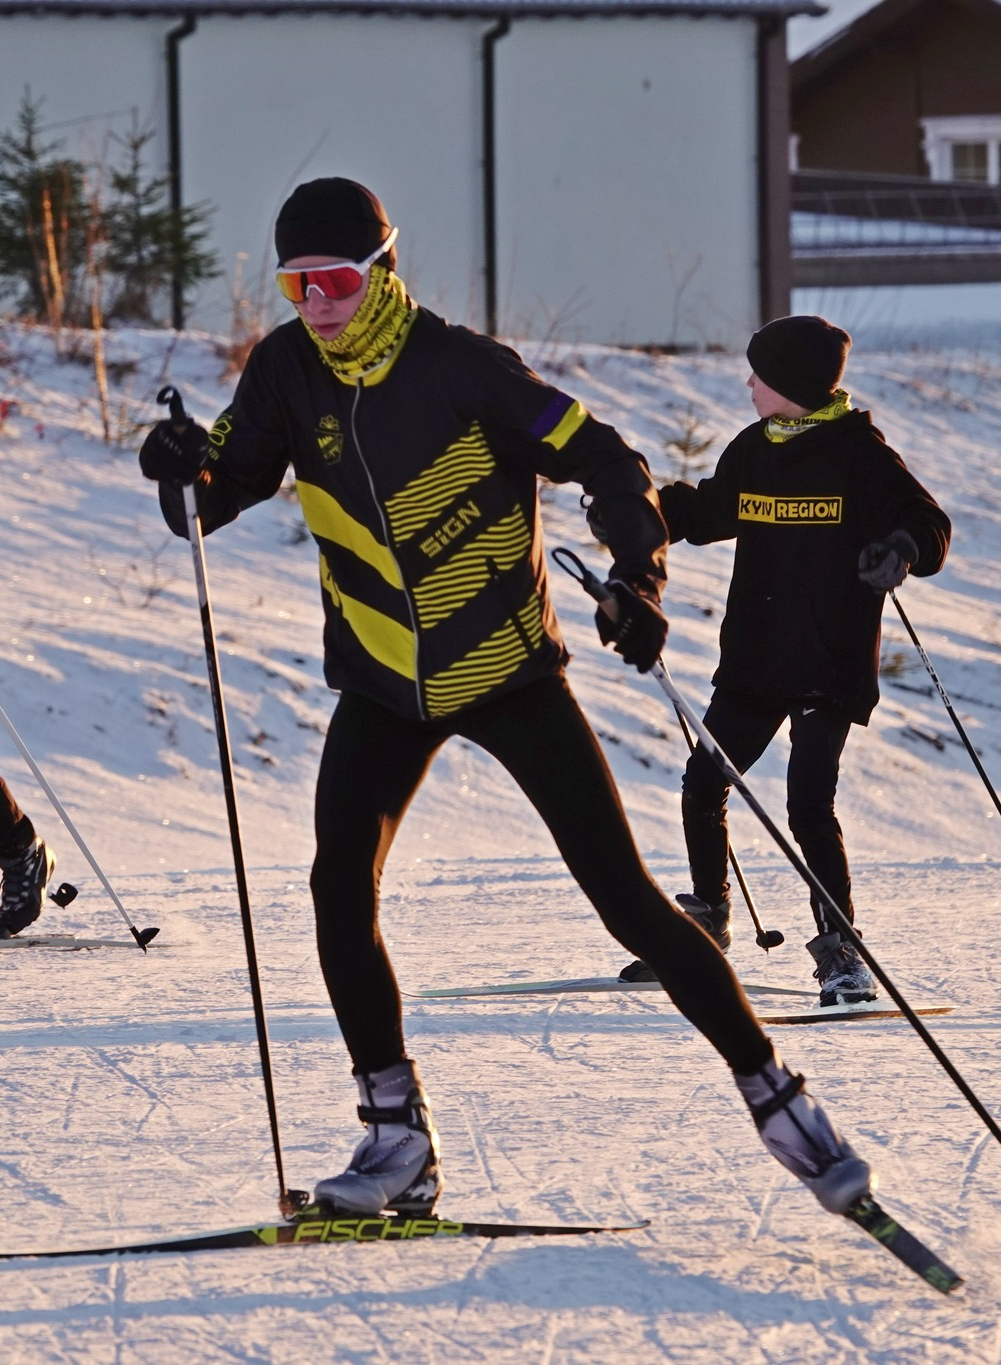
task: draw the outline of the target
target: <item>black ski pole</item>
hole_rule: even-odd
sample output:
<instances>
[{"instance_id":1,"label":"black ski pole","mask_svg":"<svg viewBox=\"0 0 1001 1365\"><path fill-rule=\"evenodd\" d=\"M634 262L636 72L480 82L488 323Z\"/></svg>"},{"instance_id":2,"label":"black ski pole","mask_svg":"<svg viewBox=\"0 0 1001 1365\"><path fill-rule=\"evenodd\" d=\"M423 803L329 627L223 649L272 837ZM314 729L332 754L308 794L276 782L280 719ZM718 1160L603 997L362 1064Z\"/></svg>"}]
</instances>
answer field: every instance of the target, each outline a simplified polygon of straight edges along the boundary
<instances>
[{"instance_id":1,"label":"black ski pole","mask_svg":"<svg viewBox=\"0 0 1001 1365\"><path fill-rule=\"evenodd\" d=\"M957 731L988 791L996 809L1001 813L1001 802L981 762L979 757L955 711L948 695L918 638L894 591L890 590L889 595Z\"/></svg>"},{"instance_id":2,"label":"black ski pole","mask_svg":"<svg viewBox=\"0 0 1001 1365\"><path fill-rule=\"evenodd\" d=\"M729 848L729 861L751 917L756 931L756 943L767 953L770 948L780 946L785 940L784 935L778 930L765 930L762 925L751 893L744 876L735 852ZM679 706L675 704L675 711L690 752L694 752L695 742L683 712Z\"/></svg>"},{"instance_id":3,"label":"black ski pole","mask_svg":"<svg viewBox=\"0 0 1001 1365\"><path fill-rule=\"evenodd\" d=\"M852 943L887 992L994 1137L1001 1143L1001 1127L985 1107L874 957L834 899L811 871L776 824L757 800L750 788L676 687L662 659L649 671L675 706L680 709L728 781L736 788L797 871L824 903L842 935ZM571 550L559 547L552 552L554 560L582 585L584 589L613 619L617 606L615 597L601 580L589 570Z\"/></svg>"},{"instance_id":4,"label":"black ski pole","mask_svg":"<svg viewBox=\"0 0 1001 1365\"><path fill-rule=\"evenodd\" d=\"M0 718L17 748L70 834L93 869L127 925L134 939L143 952L147 952L147 944L160 932L158 927L150 927L140 931L133 922L102 869L30 753L4 709L0 705ZM75 888L61 887L50 897L58 904L68 904L75 896Z\"/></svg>"},{"instance_id":5,"label":"black ski pole","mask_svg":"<svg viewBox=\"0 0 1001 1365\"><path fill-rule=\"evenodd\" d=\"M266 1017L257 959L240 829L224 698L209 597L207 571L199 513L193 484L184 484L183 492L203 629L206 659L227 811L263 1079L280 1191L279 1208L288 1217L308 1202L308 1192L288 1189L285 1182ZM170 420L179 433L191 422L178 389L166 385L157 395L157 403L169 404Z\"/></svg>"}]
</instances>

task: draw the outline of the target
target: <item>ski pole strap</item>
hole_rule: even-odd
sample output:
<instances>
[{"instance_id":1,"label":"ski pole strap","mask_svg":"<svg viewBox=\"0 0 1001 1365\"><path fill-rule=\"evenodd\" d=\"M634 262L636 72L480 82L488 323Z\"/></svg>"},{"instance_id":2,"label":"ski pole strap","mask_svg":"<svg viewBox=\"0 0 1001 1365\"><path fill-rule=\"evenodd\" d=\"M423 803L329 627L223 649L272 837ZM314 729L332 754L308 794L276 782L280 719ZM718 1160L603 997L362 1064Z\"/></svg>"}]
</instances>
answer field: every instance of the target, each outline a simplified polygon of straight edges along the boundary
<instances>
[{"instance_id":1,"label":"ski pole strap","mask_svg":"<svg viewBox=\"0 0 1001 1365\"><path fill-rule=\"evenodd\" d=\"M752 1107L751 1111L756 1127L760 1130L767 1121L778 1111L785 1108L791 1100L805 1088L805 1077L801 1073L792 1076L786 1084L760 1105Z\"/></svg>"},{"instance_id":2,"label":"ski pole strap","mask_svg":"<svg viewBox=\"0 0 1001 1365\"><path fill-rule=\"evenodd\" d=\"M588 569L581 559L566 547L557 547L552 552L552 557L557 564L578 581L587 593L607 610L613 621L617 613L617 603L614 595L604 582Z\"/></svg>"}]
</instances>

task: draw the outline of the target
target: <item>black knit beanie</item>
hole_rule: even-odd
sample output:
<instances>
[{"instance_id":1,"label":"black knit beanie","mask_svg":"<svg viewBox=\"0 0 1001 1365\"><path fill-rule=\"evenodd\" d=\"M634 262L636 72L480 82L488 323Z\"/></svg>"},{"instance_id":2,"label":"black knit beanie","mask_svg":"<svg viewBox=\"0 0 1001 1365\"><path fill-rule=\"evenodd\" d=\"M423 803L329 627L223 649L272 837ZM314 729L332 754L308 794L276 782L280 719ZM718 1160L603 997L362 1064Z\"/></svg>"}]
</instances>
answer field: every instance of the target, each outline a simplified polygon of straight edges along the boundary
<instances>
[{"instance_id":1,"label":"black knit beanie","mask_svg":"<svg viewBox=\"0 0 1001 1365\"><path fill-rule=\"evenodd\" d=\"M768 387L809 412L816 411L828 403L842 376L851 342L850 335L820 316L790 316L773 320L753 334L747 349L747 357L753 371Z\"/></svg>"},{"instance_id":2,"label":"black knit beanie","mask_svg":"<svg viewBox=\"0 0 1001 1365\"><path fill-rule=\"evenodd\" d=\"M306 256L342 257L351 261L363 261L390 235L391 226L380 200L361 184L341 177L331 177L314 180L297 187L283 205L276 220L275 239L279 265L284 265L288 260ZM385 265L396 268L395 244L386 255Z\"/></svg>"}]
</instances>

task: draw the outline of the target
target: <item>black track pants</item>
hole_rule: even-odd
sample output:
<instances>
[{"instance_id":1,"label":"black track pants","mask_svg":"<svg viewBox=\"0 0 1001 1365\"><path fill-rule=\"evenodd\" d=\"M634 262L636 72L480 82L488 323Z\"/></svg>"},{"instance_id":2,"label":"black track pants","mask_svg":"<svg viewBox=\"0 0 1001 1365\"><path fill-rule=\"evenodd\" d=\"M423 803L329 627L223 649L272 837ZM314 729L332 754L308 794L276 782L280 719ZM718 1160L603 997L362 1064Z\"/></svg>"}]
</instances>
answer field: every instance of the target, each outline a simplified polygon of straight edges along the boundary
<instances>
[{"instance_id":1,"label":"black track pants","mask_svg":"<svg viewBox=\"0 0 1001 1365\"><path fill-rule=\"evenodd\" d=\"M443 722L423 723L403 719L358 694L343 693L332 720L319 772L316 805L317 854L311 878L321 967L356 1071L380 1070L405 1056L399 990L378 926L378 893L383 868L397 829L437 750L451 734L465 737L493 755L516 780L547 824L570 870L612 934L629 952L651 965L675 1004L737 1072L752 1073L768 1059L772 1049L724 957L705 933L663 895L641 861L602 750L562 676L549 677Z\"/></svg>"},{"instance_id":2,"label":"black track pants","mask_svg":"<svg viewBox=\"0 0 1001 1365\"><path fill-rule=\"evenodd\" d=\"M760 701L717 690L703 719L706 727L742 775L759 758L787 716L791 727L791 747L787 775L787 811L790 830L803 851L804 861L850 921L854 920L849 869L841 829L834 810L840 758L851 724L842 710L820 701ZM727 876L728 840L726 812L730 784L700 742L689 761L683 780L682 814L695 895L714 906L730 892ZM811 893L811 903L820 935L833 931L822 902Z\"/></svg>"}]
</instances>

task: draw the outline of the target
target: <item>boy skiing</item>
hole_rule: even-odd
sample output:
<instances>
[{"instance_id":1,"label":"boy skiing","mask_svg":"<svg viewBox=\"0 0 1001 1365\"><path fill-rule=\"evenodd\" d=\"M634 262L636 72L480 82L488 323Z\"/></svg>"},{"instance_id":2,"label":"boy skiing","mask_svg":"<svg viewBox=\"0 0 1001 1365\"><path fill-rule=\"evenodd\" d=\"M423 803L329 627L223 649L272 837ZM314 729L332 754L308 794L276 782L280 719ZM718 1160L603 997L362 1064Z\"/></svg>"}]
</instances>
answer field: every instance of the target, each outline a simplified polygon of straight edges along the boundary
<instances>
[{"instance_id":1,"label":"boy skiing","mask_svg":"<svg viewBox=\"0 0 1001 1365\"><path fill-rule=\"evenodd\" d=\"M753 335L748 347L751 399L760 420L743 430L724 451L712 476L693 486L679 481L660 489L660 504L671 540L701 544L736 538L734 563L706 727L742 774L759 758L786 718L792 735L787 781L789 826L811 871L849 920L854 923L849 866L834 806L840 756L852 724L866 725L878 698L880 620L885 592L900 586L908 573L929 576L941 569L950 542L950 520L874 427L869 413L851 408L850 395L839 385L852 339L821 316L793 316L773 320ZM683 780L682 815L694 890L676 901L727 951L731 936L726 807L730 784L700 743L688 761ZM821 1006L875 999L876 984L853 944L843 939L819 896L810 893L818 934L806 945L814 961ZM649 967L637 960L622 971L623 980L651 979ZM596 506L589 517L600 539L602 509Z\"/></svg>"},{"instance_id":2,"label":"boy skiing","mask_svg":"<svg viewBox=\"0 0 1001 1365\"><path fill-rule=\"evenodd\" d=\"M728 1063L768 1149L832 1211L843 1212L870 1189L870 1173L771 1047L726 961L708 935L661 893L638 857L608 766L563 677L566 655L548 592L536 479L577 480L605 506L619 621L601 628L627 663L649 670L659 655L668 628L657 603L664 580L665 532L645 461L569 396L544 383L509 349L416 306L395 271L395 230L376 196L356 182L332 177L298 186L276 218L277 284L299 315L264 338L249 358L231 405L211 429L156 424L139 454L143 474L160 482L160 505L172 530L186 536L181 484L194 482L205 531L210 533L277 491L291 463L303 512L319 548L327 682L340 693L321 762L316 795L316 855L311 878L321 967L353 1066L366 1133L344 1171L318 1182L316 1199L344 1214L428 1213L442 1190L439 1145L425 1089L404 1042L400 994L378 925L378 889L393 837L437 750L453 735L483 746L512 773L549 827L571 871L616 939L649 963L676 1004Z\"/></svg>"},{"instance_id":3,"label":"boy skiing","mask_svg":"<svg viewBox=\"0 0 1001 1365\"><path fill-rule=\"evenodd\" d=\"M0 776L0 873L2 877L2 890L0 894L0 939L11 938L39 918L47 897L47 888L55 867L55 856L42 839L37 835L30 819L23 813L4 779Z\"/></svg>"}]
</instances>

